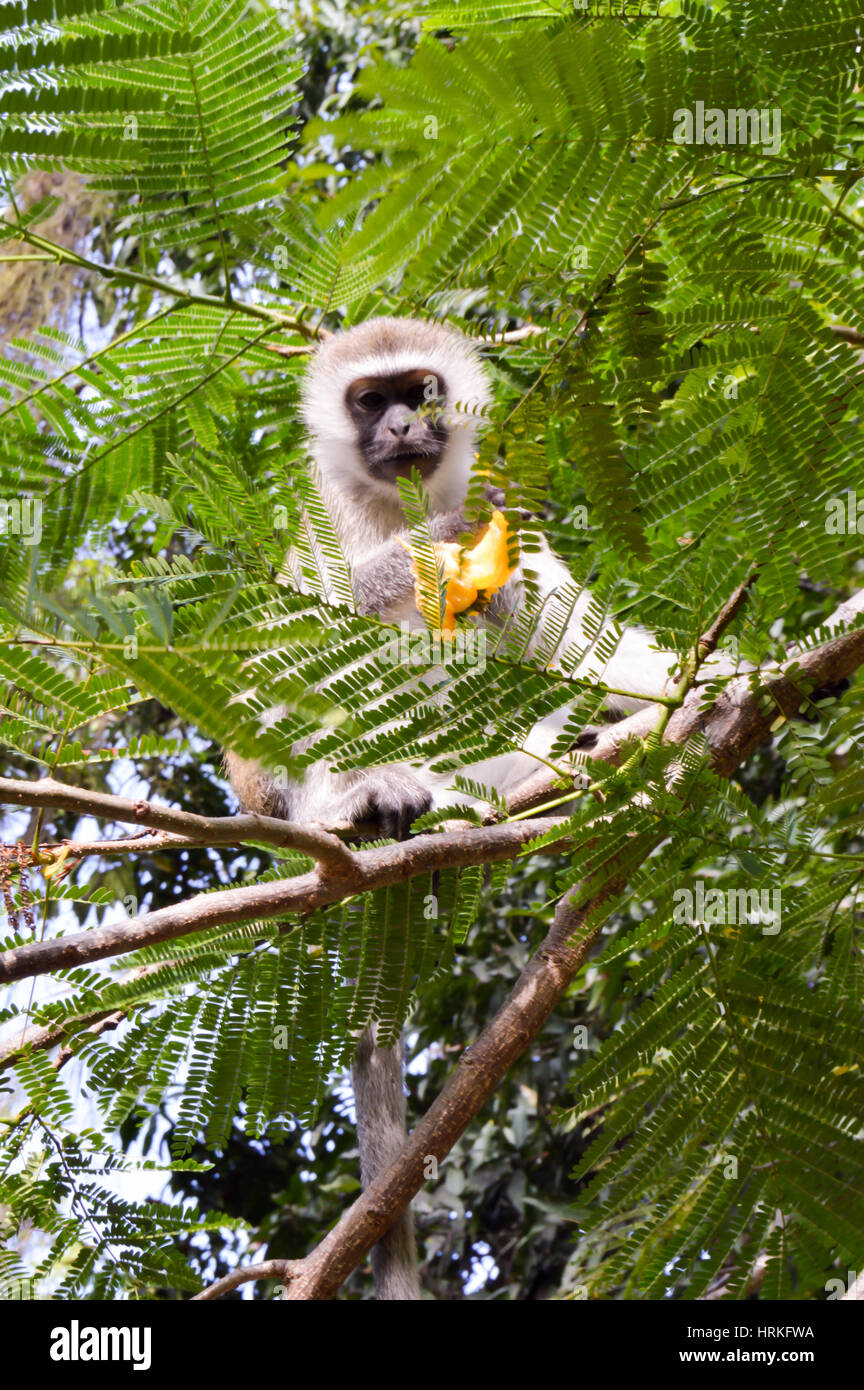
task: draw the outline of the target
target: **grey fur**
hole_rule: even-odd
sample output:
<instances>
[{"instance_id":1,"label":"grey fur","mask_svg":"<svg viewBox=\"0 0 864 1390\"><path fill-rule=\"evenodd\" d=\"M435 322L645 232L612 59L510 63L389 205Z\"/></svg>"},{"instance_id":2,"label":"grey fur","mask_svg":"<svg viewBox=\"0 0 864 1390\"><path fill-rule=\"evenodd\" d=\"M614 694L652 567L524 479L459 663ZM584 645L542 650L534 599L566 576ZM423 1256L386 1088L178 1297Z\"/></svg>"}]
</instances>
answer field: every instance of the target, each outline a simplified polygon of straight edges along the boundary
<instances>
[{"instance_id":1,"label":"grey fur","mask_svg":"<svg viewBox=\"0 0 864 1390\"><path fill-rule=\"evenodd\" d=\"M403 527L393 539L384 542L369 556L352 568L352 581L358 613L383 617L411 597L415 591L411 557L400 540L409 540L409 531ZM459 507L446 512L432 515L429 519L429 532L434 542L453 542L468 529L463 508Z\"/></svg>"},{"instance_id":2,"label":"grey fur","mask_svg":"<svg viewBox=\"0 0 864 1390\"><path fill-rule=\"evenodd\" d=\"M361 1039L352 1073L363 1184L365 1188L398 1157L404 1145L406 1133L406 1110L402 1079L403 1061L401 1040L394 1048L377 1047L376 1031L374 1027L367 1030ZM371 1259L377 1298L384 1301L413 1301L421 1298L413 1220L410 1205L373 1249Z\"/></svg>"},{"instance_id":3,"label":"grey fur","mask_svg":"<svg viewBox=\"0 0 864 1390\"><path fill-rule=\"evenodd\" d=\"M454 385L457 399L481 408L486 398L485 379L469 344L451 331L411 321L383 320L335 337L318 356L308 376L304 399L318 481L351 567L356 606L361 613L392 619L414 604L414 582L409 554L394 536L408 537L396 486L386 486L363 466L344 404L344 392L354 378L382 357L382 372L408 354L418 366L429 368ZM245 809L302 821L378 821L383 835L404 839L412 821L432 806L432 792L421 774L408 767L392 766L334 775L324 764L312 767L301 781L278 786L257 764L226 753L226 766L233 788ZM373 1026L362 1037L352 1072L363 1183L366 1188L399 1155L405 1140L405 1102L402 1084L402 1046L378 1049ZM427 484L432 501L430 531L434 540L451 541L467 530L462 508L473 458L473 421L454 412L448 421L448 436L443 458ZM421 1296L410 1206L372 1252L372 1266L378 1300L419 1300ZM268 725L279 720L278 708L267 716Z\"/></svg>"},{"instance_id":4,"label":"grey fur","mask_svg":"<svg viewBox=\"0 0 864 1390\"><path fill-rule=\"evenodd\" d=\"M434 799L430 790L412 768L399 765L335 774L316 764L302 782L289 782L281 788L254 762L227 751L224 760L229 780L244 810L302 822L318 821L326 824L376 822L379 835L395 839L405 838L412 822L431 808Z\"/></svg>"},{"instance_id":5,"label":"grey fur","mask_svg":"<svg viewBox=\"0 0 864 1390\"><path fill-rule=\"evenodd\" d=\"M413 584L410 555L395 539L385 543L368 558L356 565L352 571L352 583L358 612L368 616L379 615L388 608L403 601Z\"/></svg>"}]
</instances>

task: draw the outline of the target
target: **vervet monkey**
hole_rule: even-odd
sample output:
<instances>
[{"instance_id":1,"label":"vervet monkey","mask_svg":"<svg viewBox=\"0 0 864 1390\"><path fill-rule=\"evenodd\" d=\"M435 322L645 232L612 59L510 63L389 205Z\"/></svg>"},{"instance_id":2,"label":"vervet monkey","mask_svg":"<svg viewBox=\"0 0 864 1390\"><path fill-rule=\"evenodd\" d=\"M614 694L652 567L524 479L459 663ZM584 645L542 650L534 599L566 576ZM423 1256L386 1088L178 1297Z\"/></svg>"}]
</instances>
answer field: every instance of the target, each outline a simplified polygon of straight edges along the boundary
<instances>
[{"instance_id":1,"label":"vervet monkey","mask_svg":"<svg viewBox=\"0 0 864 1390\"><path fill-rule=\"evenodd\" d=\"M463 507L475 458L475 437L491 395L485 369L471 341L450 328L414 319L378 318L329 338L316 352L303 384L302 405L316 481L348 562L358 611L421 630L426 626L417 608L411 558L401 542L409 538L396 481L418 470L429 497L431 534L434 541L454 541L468 529ZM405 834L412 821L430 808L471 800L451 787L452 776L393 765L334 775L322 764L309 768L301 781L280 787L229 753L231 783L247 807L294 819L327 823L373 821L394 838ZM542 549L525 560L478 621L499 628L524 604L524 573L528 572L545 607L531 644L541 648L562 608L548 601L567 590L569 619L556 651L577 645L587 651L574 673L635 694L633 699L610 694L608 707L624 713L663 693L676 655L658 650L650 633L627 628L607 661L593 658L583 624L593 596L587 589L578 594L567 568L539 538ZM472 778L505 793L539 765L532 753L546 759L567 718L567 708L539 722L521 751L486 760L465 769Z\"/></svg>"},{"instance_id":2,"label":"vervet monkey","mask_svg":"<svg viewBox=\"0 0 864 1390\"><path fill-rule=\"evenodd\" d=\"M331 337L315 353L303 384L302 405L316 479L349 566L358 611L422 630L424 623L417 609L411 559L399 539L408 535L396 481L417 469L429 494L431 535L434 541L454 541L468 529L463 509L475 456L475 436L491 394L486 372L471 341L449 328L413 319L378 318ZM340 822L376 821L387 837L404 838L413 820L431 808L469 799L450 788L450 777L421 768L390 766L334 775L323 763L310 768L300 781L280 787L256 765L227 754L231 783L245 809L301 821ZM614 710L631 709L663 692L676 656L657 650L650 634L627 629L608 660L592 660L583 625L592 597L586 590L578 595L566 566L545 546L525 559L479 620L498 627L522 607L529 570L541 598L550 601L567 589L569 617L560 640L554 640L555 602L547 604L532 641L549 662L549 632L558 653L575 642L587 653L574 672L637 694L635 700L613 695L607 701ZM353 1075L364 1186L396 1158L404 1141L404 1104L400 1049L376 1049L372 1029L362 1041ZM381 1299L420 1298L410 1213L405 1213L372 1255L377 1292ZM545 759L568 718L566 709L539 722L522 750L467 767L471 778L505 792L538 766L534 753Z\"/></svg>"}]
</instances>

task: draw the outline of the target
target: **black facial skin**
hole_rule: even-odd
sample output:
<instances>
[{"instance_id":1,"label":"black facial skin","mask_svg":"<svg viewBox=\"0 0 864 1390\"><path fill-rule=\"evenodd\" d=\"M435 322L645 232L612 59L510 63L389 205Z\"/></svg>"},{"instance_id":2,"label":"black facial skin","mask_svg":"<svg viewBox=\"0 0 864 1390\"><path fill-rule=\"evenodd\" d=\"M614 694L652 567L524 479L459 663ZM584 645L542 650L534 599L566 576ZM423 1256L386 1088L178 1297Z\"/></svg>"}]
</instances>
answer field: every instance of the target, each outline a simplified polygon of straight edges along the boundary
<instances>
[{"instance_id":1,"label":"black facial skin","mask_svg":"<svg viewBox=\"0 0 864 1390\"><path fill-rule=\"evenodd\" d=\"M428 369L415 369L386 376L369 376L353 381L346 392L346 406L357 429L360 449L369 472L374 478L394 484L397 477L408 477L414 467L425 480L435 471L443 455L447 440L447 431L441 418L447 390L440 376Z\"/></svg>"}]
</instances>

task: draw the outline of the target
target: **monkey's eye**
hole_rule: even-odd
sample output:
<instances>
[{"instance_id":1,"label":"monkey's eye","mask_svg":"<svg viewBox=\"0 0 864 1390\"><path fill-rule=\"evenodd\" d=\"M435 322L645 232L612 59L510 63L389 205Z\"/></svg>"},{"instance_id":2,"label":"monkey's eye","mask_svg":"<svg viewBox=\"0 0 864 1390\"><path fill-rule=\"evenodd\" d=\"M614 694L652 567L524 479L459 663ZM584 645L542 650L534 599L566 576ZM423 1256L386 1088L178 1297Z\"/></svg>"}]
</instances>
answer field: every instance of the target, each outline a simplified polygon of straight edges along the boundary
<instances>
[{"instance_id":1,"label":"monkey's eye","mask_svg":"<svg viewBox=\"0 0 864 1390\"><path fill-rule=\"evenodd\" d=\"M379 410L384 404L384 398L382 394L371 390L365 391L358 396L357 401L361 408L368 410Z\"/></svg>"},{"instance_id":2,"label":"monkey's eye","mask_svg":"<svg viewBox=\"0 0 864 1390\"><path fill-rule=\"evenodd\" d=\"M417 384L408 388L405 393L405 402L407 406L413 410L417 410L424 404L425 398L425 390L423 384Z\"/></svg>"}]
</instances>

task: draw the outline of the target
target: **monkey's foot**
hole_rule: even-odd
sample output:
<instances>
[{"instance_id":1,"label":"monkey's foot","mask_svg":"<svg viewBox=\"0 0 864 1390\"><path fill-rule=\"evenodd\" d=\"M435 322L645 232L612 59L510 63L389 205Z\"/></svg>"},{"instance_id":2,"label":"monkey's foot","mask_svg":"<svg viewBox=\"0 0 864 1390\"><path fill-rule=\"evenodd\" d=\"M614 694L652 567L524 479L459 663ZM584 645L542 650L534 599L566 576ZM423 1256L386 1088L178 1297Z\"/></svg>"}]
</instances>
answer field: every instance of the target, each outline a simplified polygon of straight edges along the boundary
<instances>
[{"instance_id":1,"label":"monkey's foot","mask_svg":"<svg viewBox=\"0 0 864 1390\"><path fill-rule=\"evenodd\" d=\"M829 682L821 686L813 692L810 698L815 702L829 698L838 698L850 688L850 680L847 678L842 678L834 682Z\"/></svg>"},{"instance_id":2,"label":"monkey's foot","mask_svg":"<svg viewBox=\"0 0 864 1390\"><path fill-rule=\"evenodd\" d=\"M816 722L820 716L820 710L816 707L820 701L831 699L836 700L850 688L850 680L842 677L839 681L826 683L811 692L795 717L798 720L809 723Z\"/></svg>"},{"instance_id":3,"label":"monkey's foot","mask_svg":"<svg viewBox=\"0 0 864 1390\"><path fill-rule=\"evenodd\" d=\"M412 822L432 808L433 800L431 792L409 769L402 767L372 769L350 790L343 809L346 818L354 824L373 821L381 836L398 840L407 840Z\"/></svg>"}]
</instances>

